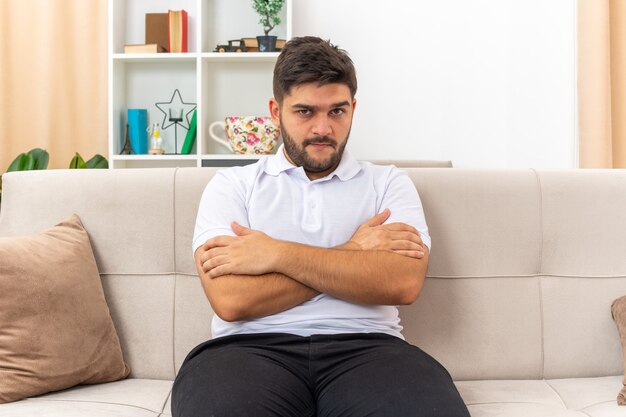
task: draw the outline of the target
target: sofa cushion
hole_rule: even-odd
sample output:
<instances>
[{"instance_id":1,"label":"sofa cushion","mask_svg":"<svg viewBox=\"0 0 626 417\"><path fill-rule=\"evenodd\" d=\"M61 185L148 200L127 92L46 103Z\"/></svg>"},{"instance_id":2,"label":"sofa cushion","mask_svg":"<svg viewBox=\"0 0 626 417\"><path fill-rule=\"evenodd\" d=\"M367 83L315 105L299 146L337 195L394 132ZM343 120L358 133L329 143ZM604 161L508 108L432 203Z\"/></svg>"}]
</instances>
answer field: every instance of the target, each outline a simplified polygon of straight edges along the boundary
<instances>
[{"instance_id":1,"label":"sofa cushion","mask_svg":"<svg viewBox=\"0 0 626 417\"><path fill-rule=\"evenodd\" d=\"M173 382L172 380L130 379L96 385L78 386L65 390L6 404L0 405L0 417L15 417L19 416L30 417L36 416L47 417L106 417L113 416L136 417L155 417L163 415L170 415L170 405L168 401Z\"/></svg>"},{"instance_id":2,"label":"sofa cushion","mask_svg":"<svg viewBox=\"0 0 626 417\"><path fill-rule=\"evenodd\" d=\"M615 393L621 384L621 376L607 376L609 377L578 378L551 379L547 381L551 388L559 395L562 400L564 405L569 409L582 411L590 415L607 415L597 411L603 409L610 410L613 414L622 416L626 415L626 409L617 405L615 401Z\"/></svg>"},{"instance_id":3,"label":"sofa cushion","mask_svg":"<svg viewBox=\"0 0 626 417\"><path fill-rule=\"evenodd\" d=\"M113 416L136 417L154 417L170 414L170 405L168 399L174 381L168 380L136 379L130 378L125 380L102 384L77 386L69 389L6 404L0 404L0 417L31 417L35 416L46 417L109 417Z\"/></svg>"},{"instance_id":4,"label":"sofa cushion","mask_svg":"<svg viewBox=\"0 0 626 417\"><path fill-rule=\"evenodd\" d=\"M613 391L620 385L620 376L609 377L553 379L554 380L503 380L459 381L455 382L462 397L467 405L472 417L486 417L495 416L518 417L598 417L623 416L625 411L615 403Z\"/></svg>"},{"instance_id":5,"label":"sofa cushion","mask_svg":"<svg viewBox=\"0 0 626 417\"><path fill-rule=\"evenodd\" d=\"M139 379L131 378L125 380L95 385L78 386L65 390L27 399L20 403L33 409L40 407L44 415L48 415L50 408L60 404L90 404L96 411L99 406L104 404L112 406L124 411L121 415L127 415L131 411L142 410L158 415L164 412L170 414L170 406L167 402L172 389L173 381L169 380ZM5 409L0 408L0 417ZM86 417L92 414L85 414ZM137 415L145 415L141 413Z\"/></svg>"},{"instance_id":6,"label":"sofa cushion","mask_svg":"<svg viewBox=\"0 0 626 417\"><path fill-rule=\"evenodd\" d=\"M119 339L110 316L88 235L77 216L73 215L66 220L39 234L30 236L0 238L0 324L0 403L15 401L26 397L63 389L79 384L90 384L112 381L127 377L129 369L123 360Z\"/></svg>"},{"instance_id":7,"label":"sofa cushion","mask_svg":"<svg viewBox=\"0 0 626 417\"><path fill-rule=\"evenodd\" d=\"M159 417L161 414L139 408L123 405L93 402L73 401L35 401L28 399L26 400L0 405L0 416L3 417L108 417Z\"/></svg>"}]
</instances>

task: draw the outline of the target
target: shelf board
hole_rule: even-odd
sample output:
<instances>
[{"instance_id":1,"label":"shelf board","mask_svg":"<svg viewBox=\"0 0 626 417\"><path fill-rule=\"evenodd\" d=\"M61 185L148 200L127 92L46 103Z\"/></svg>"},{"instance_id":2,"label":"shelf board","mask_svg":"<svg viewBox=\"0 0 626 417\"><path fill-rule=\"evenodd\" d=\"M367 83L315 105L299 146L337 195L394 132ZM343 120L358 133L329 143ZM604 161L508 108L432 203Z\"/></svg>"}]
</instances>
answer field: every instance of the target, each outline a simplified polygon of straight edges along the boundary
<instances>
[{"instance_id":1,"label":"shelf board","mask_svg":"<svg viewBox=\"0 0 626 417\"><path fill-rule=\"evenodd\" d=\"M128 53L116 53L112 55L113 62L139 62L152 63L156 62L161 63L170 61L187 62L195 62L198 57L208 61L229 62L275 62L280 52L271 52L267 53L255 52L240 52L242 53L230 52L221 53L213 52L206 52L204 53L139 53L132 54Z\"/></svg>"},{"instance_id":2,"label":"shelf board","mask_svg":"<svg viewBox=\"0 0 626 417\"><path fill-rule=\"evenodd\" d=\"M259 52L225 52L221 53L215 52L201 53L202 59L210 61L210 60L214 60L222 62L275 62L280 52L269 52L265 53Z\"/></svg>"},{"instance_id":3,"label":"shelf board","mask_svg":"<svg viewBox=\"0 0 626 417\"><path fill-rule=\"evenodd\" d=\"M239 154L204 154L200 156L200 163L202 167L225 168L225 167L242 166L253 164L257 162L264 155L248 154L243 155Z\"/></svg>"},{"instance_id":4,"label":"shelf board","mask_svg":"<svg viewBox=\"0 0 626 417\"><path fill-rule=\"evenodd\" d=\"M202 159L223 160L257 160L263 156L267 156L267 154L260 155L254 154L203 154L199 157Z\"/></svg>"},{"instance_id":5,"label":"shelf board","mask_svg":"<svg viewBox=\"0 0 626 417\"><path fill-rule=\"evenodd\" d=\"M117 53L112 55L113 61L130 62L144 62L148 63L173 61L184 62L195 62L199 55L196 53L143 53L135 54Z\"/></svg>"},{"instance_id":6,"label":"shelf board","mask_svg":"<svg viewBox=\"0 0 626 417\"><path fill-rule=\"evenodd\" d=\"M162 161L167 160L171 161L184 160L195 160L199 157L195 154L189 154L167 155L150 155L143 154L139 155L113 155L111 159L121 161Z\"/></svg>"},{"instance_id":7,"label":"shelf board","mask_svg":"<svg viewBox=\"0 0 626 417\"><path fill-rule=\"evenodd\" d=\"M113 155L111 159L122 161L127 160L134 161L138 160L145 161L174 160L194 160L199 159L226 160L257 160L264 156L268 156L268 154L259 155L255 154L204 154L200 155L194 154L182 154L174 155L170 154L164 155L155 155L142 154L138 155Z\"/></svg>"}]
</instances>

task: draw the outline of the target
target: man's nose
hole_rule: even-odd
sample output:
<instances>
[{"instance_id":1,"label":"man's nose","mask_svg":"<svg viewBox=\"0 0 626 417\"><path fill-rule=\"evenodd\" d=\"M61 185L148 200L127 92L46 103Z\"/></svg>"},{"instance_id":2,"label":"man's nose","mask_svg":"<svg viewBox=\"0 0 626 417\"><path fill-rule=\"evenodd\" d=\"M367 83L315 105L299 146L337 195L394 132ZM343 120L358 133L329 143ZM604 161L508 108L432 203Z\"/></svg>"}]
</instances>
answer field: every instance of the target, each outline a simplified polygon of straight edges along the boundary
<instances>
[{"instance_id":1,"label":"man's nose","mask_svg":"<svg viewBox=\"0 0 626 417\"><path fill-rule=\"evenodd\" d=\"M331 136L332 132L332 129L329 117L325 114L321 114L315 117L312 134L319 136Z\"/></svg>"}]
</instances>

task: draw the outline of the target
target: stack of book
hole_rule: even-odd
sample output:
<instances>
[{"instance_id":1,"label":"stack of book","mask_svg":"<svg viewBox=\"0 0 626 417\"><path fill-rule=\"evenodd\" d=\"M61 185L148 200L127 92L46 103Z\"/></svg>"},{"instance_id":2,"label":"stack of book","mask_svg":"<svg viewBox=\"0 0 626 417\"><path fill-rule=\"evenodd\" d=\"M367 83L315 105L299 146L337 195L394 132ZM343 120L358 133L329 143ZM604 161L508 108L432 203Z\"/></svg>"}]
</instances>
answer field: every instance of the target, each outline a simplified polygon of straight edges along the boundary
<instances>
[{"instance_id":1,"label":"stack of book","mask_svg":"<svg viewBox=\"0 0 626 417\"><path fill-rule=\"evenodd\" d=\"M145 18L145 44L129 44L124 46L124 53L155 53L170 52L179 53L188 52L188 13L184 10L169 10L168 13L146 13Z\"/></svg>"}]
</instances>

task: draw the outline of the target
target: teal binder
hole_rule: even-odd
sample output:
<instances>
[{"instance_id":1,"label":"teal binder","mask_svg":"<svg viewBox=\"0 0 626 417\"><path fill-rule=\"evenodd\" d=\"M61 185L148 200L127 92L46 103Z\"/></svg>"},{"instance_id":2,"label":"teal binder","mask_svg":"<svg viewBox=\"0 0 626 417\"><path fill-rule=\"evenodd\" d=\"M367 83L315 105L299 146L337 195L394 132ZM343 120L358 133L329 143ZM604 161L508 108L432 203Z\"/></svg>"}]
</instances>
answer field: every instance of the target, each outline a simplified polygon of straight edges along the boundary
<instances>
[{"instance_id":1,"label":"teal binder","mask_svg":"<svg viewBox=\"0 0 626 417\"><path fill-rule=\"evenodd\" d=\"M147 109L127 109L127 115L129 127L129 131L130 143L136 154L148 154L148 149L147 122Z\"/></svg>"}]
</instances>

